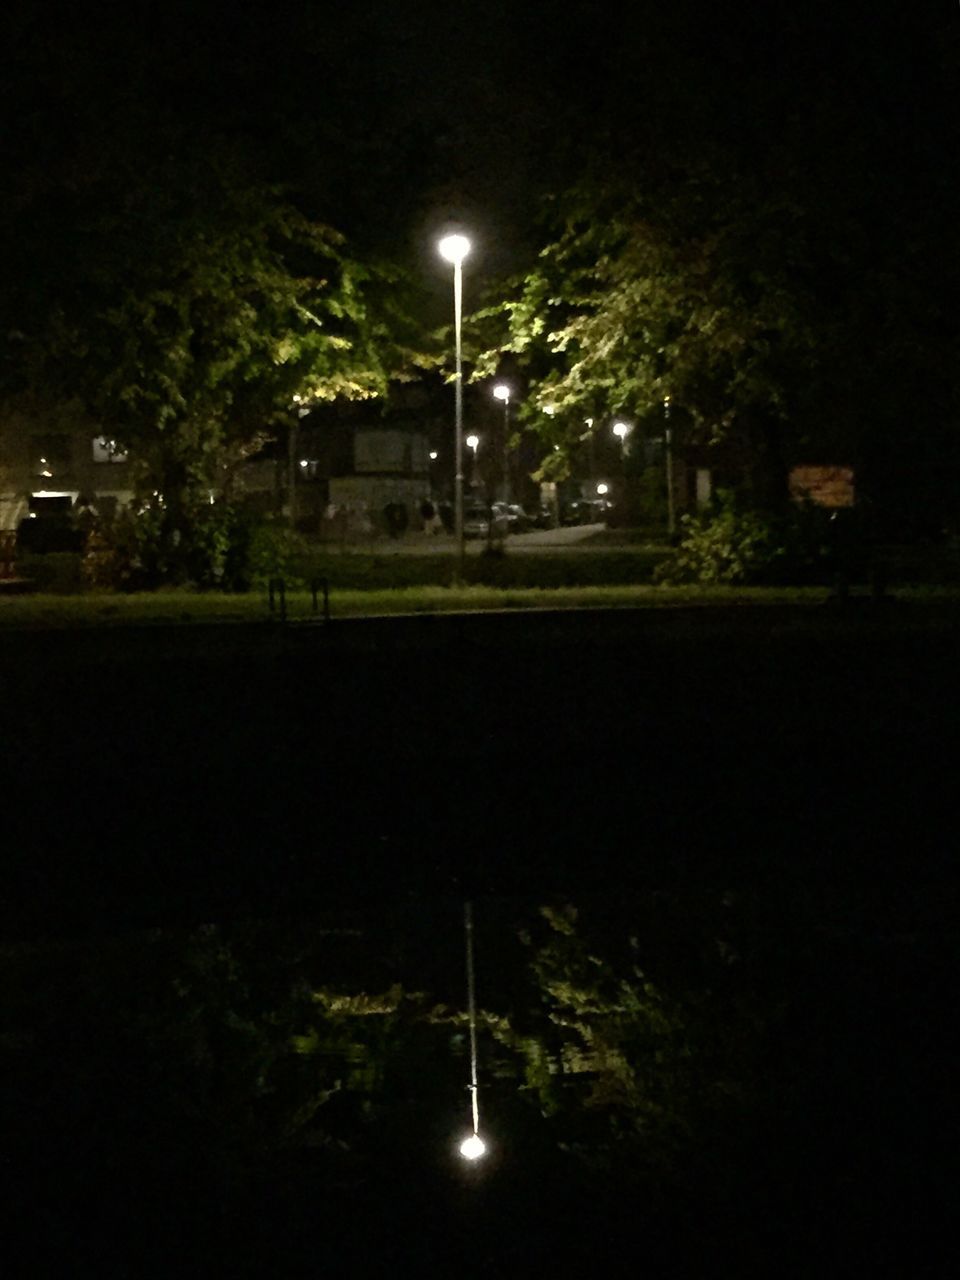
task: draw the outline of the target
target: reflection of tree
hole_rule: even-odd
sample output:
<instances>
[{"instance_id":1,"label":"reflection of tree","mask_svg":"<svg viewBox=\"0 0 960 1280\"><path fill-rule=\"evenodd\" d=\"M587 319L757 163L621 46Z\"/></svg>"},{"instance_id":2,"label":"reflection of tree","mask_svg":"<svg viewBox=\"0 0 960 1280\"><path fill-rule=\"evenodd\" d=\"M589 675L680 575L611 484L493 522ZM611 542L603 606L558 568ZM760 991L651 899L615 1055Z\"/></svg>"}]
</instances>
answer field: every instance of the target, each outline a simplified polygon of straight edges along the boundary
<instances>
[{"instance_id":1,"label":"reflection of tree","mask_svg":"<svg viewBox=\"0 0 960 1280\"><path fill-rule=\"evenodd\" d=\"M249 924L147 934L86 947L30 947L7 957L5 999L9 1032L0 1046L6 1110L1 1120L13 1151L39 1153L70 1137L72 1168L120 1170L127 1194L136 1195L158 1178L173 1179L180 1197L207 1197L231 1213L270 1180L303 1177L304 1159L317 1186L346 1189L376 1179L381 1155L429 1163L428 1150L446 1151L466 1113L466 1010L398 982L380 983L383 967L361 956L355 942L303 927ZM570 908L543 911L524 928L528 965L507 1006L502 992L481 989L481 1082L494 1122L523 1137L527 1161L563 1157L558 1148L613 1169L622 1158L663 1176L704 1139L709 1122L741 1096L752 1044L749 1019L738 1013L720 987L675 989L645 973L636 941L609 936L595 946L592 927Z\"/></svg>"}]
</instances>

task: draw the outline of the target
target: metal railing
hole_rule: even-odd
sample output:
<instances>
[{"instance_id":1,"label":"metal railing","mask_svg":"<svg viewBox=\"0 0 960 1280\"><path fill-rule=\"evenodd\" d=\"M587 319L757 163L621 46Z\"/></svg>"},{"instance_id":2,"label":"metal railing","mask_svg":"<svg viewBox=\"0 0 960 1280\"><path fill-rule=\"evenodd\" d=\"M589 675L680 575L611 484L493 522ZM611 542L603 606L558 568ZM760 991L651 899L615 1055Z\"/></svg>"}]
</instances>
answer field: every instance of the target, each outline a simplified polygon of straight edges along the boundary
<instances>
[{"instance_id":1,"label":"metal railing","mask_svg":"<svg viewBox=\"0 0 960 1280\"><path fill-rule=\"evenodd\" d=\"M282 577L274 577L268 580L268 597L270 617L284 623L288 621L286 582ZM318 577L310 581L309 588L311 595L312 613L315 617L320 613L322 600L322 617L325 624L330 622L329 582L326 577Z\"/></svg>"}]
</instances>

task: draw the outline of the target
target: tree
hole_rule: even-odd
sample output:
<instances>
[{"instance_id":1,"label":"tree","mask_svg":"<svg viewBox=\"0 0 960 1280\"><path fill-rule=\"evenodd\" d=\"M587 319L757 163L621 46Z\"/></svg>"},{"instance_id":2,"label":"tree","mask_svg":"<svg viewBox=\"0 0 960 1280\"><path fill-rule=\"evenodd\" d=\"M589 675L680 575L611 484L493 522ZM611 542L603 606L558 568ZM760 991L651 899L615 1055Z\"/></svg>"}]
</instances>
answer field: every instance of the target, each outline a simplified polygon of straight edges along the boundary
<instances>
[{"instance_id":1,"label":"tree","mask_svg":"<svg viewBox=\"0 0 960 1280\"><path fill-rule=\"evenodd\" d=\"M171 154L144 173L121 151L82 183L63 183L53 192L31 192L7 210L7 234L20 245L31 270L9 274L2 285L5 348L0 366L0 390L8 399L42 391L45 400L79 402L86 414L139 460L141 497L155 512L161 543L182 545L200 509L225 491L232 468L296 415L296 404L380 395L414 355L395 336L405 324L390 294L397 286L396 274L352 259L340 233L305 216L282 190L256 181L245 164L228 153L214 160L206 149Z\"/></svg>"},{"instance_id":2,"label":"tree","mask_svg":"<svg viewBox=\"0 0 960 1280\"><path fill-rule=\"evenodd\" d=\"M604 203L575 190L556 205L560 232L541 251L537 266L514 284L505 303L485 313L488 324L499 313L506 325L498 345L480 356L481 371L508 350L531 371L535 405L554 409L554 419L571 423L571 437L561 442L561 452L572 448L586 418L621 413L660 424L665 398L693 438L706 442L735 441L748 445L759 468L779 465L779 437L794 408L799 371L814 349L813 301L797 276L806 253L801 210L785 202L759 201L743 190L731 195L706 172L688 174L671 191L656 198L625 192Z\"/></svg>"}]
</instances>

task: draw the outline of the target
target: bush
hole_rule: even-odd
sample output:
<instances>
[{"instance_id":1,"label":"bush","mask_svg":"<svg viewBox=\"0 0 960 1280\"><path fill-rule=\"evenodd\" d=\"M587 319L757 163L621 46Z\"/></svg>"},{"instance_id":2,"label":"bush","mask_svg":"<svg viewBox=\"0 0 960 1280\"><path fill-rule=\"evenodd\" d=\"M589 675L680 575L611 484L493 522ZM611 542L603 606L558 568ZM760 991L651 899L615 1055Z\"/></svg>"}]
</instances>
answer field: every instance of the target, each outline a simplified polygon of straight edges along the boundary
<instances>
[{"instance_id":1,"label":"bush","mask_svg":"<svg viewBox=\"0 0 960 1280\"><path fill-rule=\"evenodd\" d=\"M740 506L732 493L720 489L709 508L696 515L684 515L681 519L682 538L675 551L655 570L654 581L666 584L698 583L706 585L754 583L771 580L773 567L786 553L781 532L775 528L773 522L757 512Z\"/></svg>"},{"instance_id":2,"label":"bush","mask_svg":"<svg viewBox=\"0 0 960 1280\"><path fill-rule=\"evenodd\" d=\"M302 536L292 531L288 526L271 521L263 521L251 525L247 556L250 585L263 586L273 577L282 577L288 587L303 585L310 575L309 564L311 552L308 544Z\"/></svg>"},{"instance_id":3,"label":"bush","mask_svg":"<svg viewBox=\"0 0 960 1280\"><path fill-rule=\"evenodd\" d=\"M45 553L20 553L17 558L17 571L20 576L34 582L39 590L53 592L58 594L77 592L83 589L84 579L81 554L72 552L49 552Z\"/></svg>"}]
</instances>

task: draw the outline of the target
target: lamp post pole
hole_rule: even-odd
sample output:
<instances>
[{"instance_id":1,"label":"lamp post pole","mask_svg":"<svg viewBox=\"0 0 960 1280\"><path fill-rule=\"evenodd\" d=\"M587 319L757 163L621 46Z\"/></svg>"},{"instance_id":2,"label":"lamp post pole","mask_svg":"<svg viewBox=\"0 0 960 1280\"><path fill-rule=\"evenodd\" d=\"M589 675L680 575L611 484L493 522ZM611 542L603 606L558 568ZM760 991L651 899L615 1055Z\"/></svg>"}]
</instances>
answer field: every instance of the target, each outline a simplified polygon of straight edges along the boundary
<instances>
[{"instance_id":1,"label":"lamp post pole","mask_svg":"<svg viewBox=\"0 0 960 1280\"><path fill-rule=\"evenodd\" d=\"M674 535L676 529L673 473L673 464L671 430L670 423L670 396L666 395L664 399L665 432L664 430L666 474L668 535L671 539Z\"/></svg>"},{"instance_id":2,"label":"lamp post pole","mask_svg":"<svg viewBox=\"0 0 960 1280\"><path fill-rule=\"evenodd\" d=\"M493 391L493 396L504 404L503 473L503 500L508 504L511 499L511 490L509 456L509 428L510 388L505 384L498 384Z\"/></svg>"},{"instance_id":3,"label":"lamp post pole","mask_svg":"<svg viewBox=\"0 0 960 1280\"><path fill-rule=\"evenodd\" d=\"M461 330L462 308L462 263L470 248L470 244L466 237L458 235L444 237L439 244L439 251L444 258L454 265L455 364L455 534L458 558L458 572L461 578L463 574L465 550L463 524L463 426Z\"/></svg>"},{"instance_id":4,"label":"lamp post pole","mask_svg":"<svg viewBox=\"0 0 960 1280\"><path fill-rule=\"evenodd\" d=\"M461 330L462 312L462 258L458 257L454 263L455 356L456 377L455 388L455 533L458 551L459 572L462 578L464 563L465 547L464 543L463 472L463 419Z\"/></svg>"}]
</instances>

